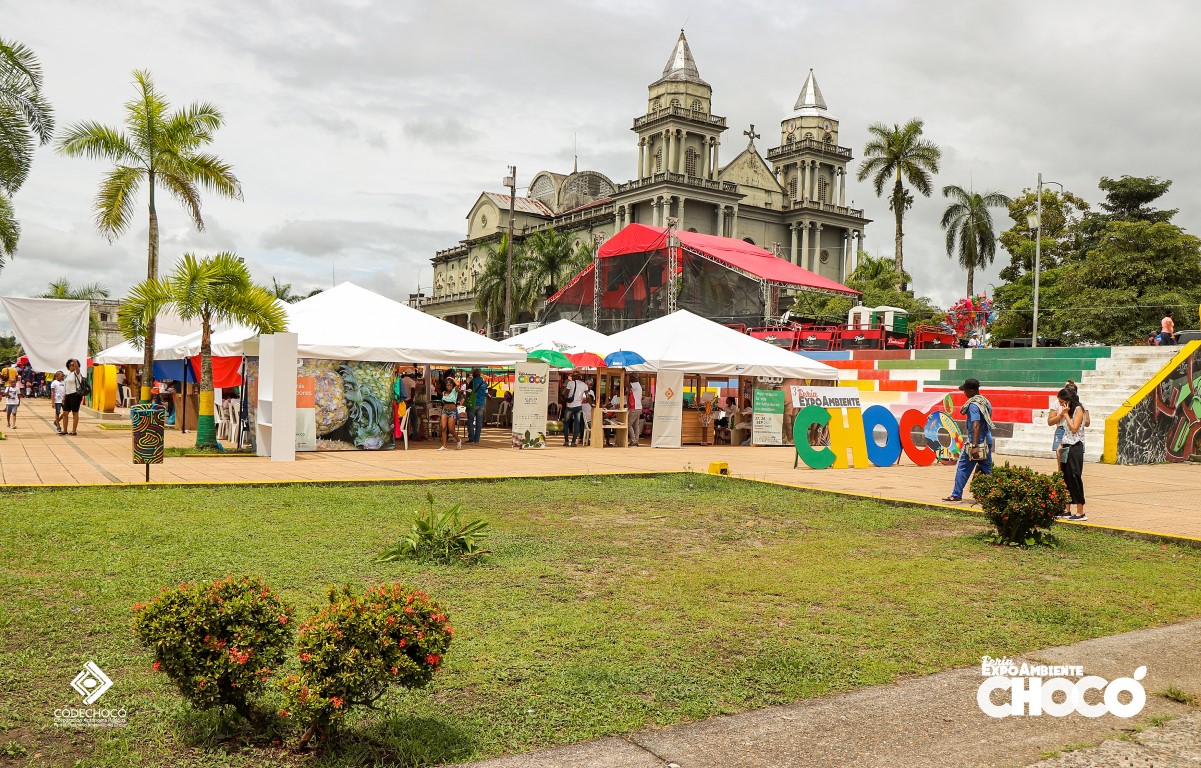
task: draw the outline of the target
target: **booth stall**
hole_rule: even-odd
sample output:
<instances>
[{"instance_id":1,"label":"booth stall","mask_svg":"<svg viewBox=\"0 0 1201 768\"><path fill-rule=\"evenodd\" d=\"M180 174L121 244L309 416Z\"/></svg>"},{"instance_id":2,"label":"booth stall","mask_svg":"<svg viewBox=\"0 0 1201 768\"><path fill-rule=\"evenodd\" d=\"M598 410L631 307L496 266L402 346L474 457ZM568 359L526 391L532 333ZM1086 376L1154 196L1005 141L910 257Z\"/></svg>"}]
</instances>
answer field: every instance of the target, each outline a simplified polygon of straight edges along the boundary
<instances>
[{"instance_id":1,"label":"booth stall","mask_svg":"<svg viewBox=\"0 0 1201 768\"><path fill-rule=\"evenodd\" d=\"M627 371L656 373L656 389L680 387L680 418L673 424L654 419L652 444L660 447L688 442L707 442L714 425L703 424L704 408L698 392L711 391L735 398L735 413L730 414L730 443L739 444L750 434L744 412L748 400L753 404L756 390L768 390L787 385L791 381L799 383L832 382L837 381L837 369L718 324L684 310L610 336L611 344L621 348L635 350L645 359L645 363L628 366ZM693 396L688 406L684 408L684 395L691 388ZM669 402L656 392L656 403ZM659 437L666 428L669 433Z\"/></svg>"}]
</instances>

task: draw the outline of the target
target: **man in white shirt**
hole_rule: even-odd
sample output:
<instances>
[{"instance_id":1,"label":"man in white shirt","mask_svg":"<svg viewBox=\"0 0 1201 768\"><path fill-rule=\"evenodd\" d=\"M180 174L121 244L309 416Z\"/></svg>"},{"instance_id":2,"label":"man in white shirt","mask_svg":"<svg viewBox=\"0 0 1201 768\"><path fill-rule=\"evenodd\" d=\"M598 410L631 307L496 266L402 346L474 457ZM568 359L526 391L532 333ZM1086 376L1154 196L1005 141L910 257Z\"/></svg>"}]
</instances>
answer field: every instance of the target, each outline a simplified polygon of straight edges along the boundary
<instances>
[{"instance_id":1,"label":"man in white shirt","mask_svg":"<svg viewBox=\"0 0 1201 768\"><path fill-rule=\"evenodd\" d=\"M568 374L569 379L564 389L566 400L566 416L564 426L564 445L574 447L582 444L584 429L583 416L582 412L585 398L589 390L587 383L581 378L572 374Z\"/></svg>"},{"instance_id":2,"label":"man in white shirt","mask_svg":"<svg viewBox=\"0 0 1201 768\"><path fill-rule=\"evenodd\" d=\"M62 370L56 372L54 380L50 383L51 397L55 413L55 429L60 434L64 431L61 423L63 416L63 405L65 393L64 374Z\"/></svg>"},{"instance_id":3,"label":"man in white shirt","mask_svg":"<svg viewBox=\"0 0 1201 768\"><path fill-rule=\"evenodd\" d=\"M634 447L638 446L643 424L643 413L642 409L643 389L636 374L630 374L629 388L631 405L628 424L629 444Z\"/></svg>"}]
</instances>

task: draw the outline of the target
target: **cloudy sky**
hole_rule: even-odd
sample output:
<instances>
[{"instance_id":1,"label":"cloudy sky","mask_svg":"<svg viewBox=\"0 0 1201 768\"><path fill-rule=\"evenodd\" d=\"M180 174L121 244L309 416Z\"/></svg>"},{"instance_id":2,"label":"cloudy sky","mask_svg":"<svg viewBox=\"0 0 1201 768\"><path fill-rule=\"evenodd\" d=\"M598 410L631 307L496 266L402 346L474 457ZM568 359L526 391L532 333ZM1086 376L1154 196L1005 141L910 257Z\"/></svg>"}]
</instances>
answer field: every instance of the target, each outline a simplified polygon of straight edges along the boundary
<instances>
[{"instance_id":1,"label":"cloudy sky","mask_svg":"<svg viewBox=\"0 0 1201 768\"><path fill-rule=\"evenodd\" d=\"M577 143L580 167L596 169L621 183L633 174L637 150L630 127L683 25L702 76L714 87L714 111L729 119L728 148L750 122L762 132L761 152L773 145L809 68L814 68L832 114L841 120L840 142L860 155L869 123L924 118L927 136L943 148L944 163L935 185L953 184L1016 194L1041 172L1095 203L1100 176L1157 175L1176 181L1165 203L1181 209L1177 222L1195 233L1201 230L1200 71L1194 53L1201 8L1185 2L1009 2L824 0L647 3L624 0L540 2L414 2L403 0L208 0L202 3L43 1L7 4L0 35L27 43L40 58L60 129L81 119L120 124L123 104L133 95L130 71L146 67L175 105L211 99L228 118L212 148L236 167L245 201L205 200L206 232L197 233L174 203L160 204L164 266L184 251L238 251L263 283L276 276L301 292L349 279L398 299L431 280L430 255L465 236L467 210L482 189L497 191L508 164L517 164L522 185L538 170L567 171ZM24 230L18 254L0 274L0 294L33 295L56 277L106 284L118 297L145 272L146 218L111 245L94 231L90 209L105 163L63 158L43 147L28 182L13 199ZM963 293L964 275L946 258L937 224L944 202L936 195L916 202L907 220L906 261L919 291L947 304ZM892 255L892 215L865 183L854 183L847 195L876 222L866 228L869 251ZM999 265L976 282L987 289Z\"/></svg>"}]
</instances>

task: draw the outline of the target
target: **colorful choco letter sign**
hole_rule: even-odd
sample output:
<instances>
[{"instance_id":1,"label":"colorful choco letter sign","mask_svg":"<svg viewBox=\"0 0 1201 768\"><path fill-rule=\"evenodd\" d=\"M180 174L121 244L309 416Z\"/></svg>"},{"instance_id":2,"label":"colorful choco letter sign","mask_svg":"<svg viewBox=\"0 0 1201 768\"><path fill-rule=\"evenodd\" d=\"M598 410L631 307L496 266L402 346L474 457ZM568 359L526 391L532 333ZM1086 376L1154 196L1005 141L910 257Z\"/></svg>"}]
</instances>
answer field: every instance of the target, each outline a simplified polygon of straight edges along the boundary
<instances>
[{"instance_id":1,"label":"colorful choco letter sign","mask_svg":"<svg viewBox=\"0 0 1201 768\"><path fill-rule=\"evenodd\" d=\"M846 408L847 419L844 425L843 408L826 408L819 405L806 405L797 415L794 422L794 443L798 459L813 469L848 468L847 449L851 451L854 467L866 467L869 463L878 467L891 466L898 461L902 452L918 466L927 466L935 463L936 455L929 447L913 441L913 431L924 427L927 417L918 410L905 411L899 420L883 405L874 405L864 410L852 407ZM809 429L815 425L829 429L829 447L811 447L809 443ZM874 435L876 426L884 428L886 438L883 444L877 442Z\"/></svg>"}]
</instances>

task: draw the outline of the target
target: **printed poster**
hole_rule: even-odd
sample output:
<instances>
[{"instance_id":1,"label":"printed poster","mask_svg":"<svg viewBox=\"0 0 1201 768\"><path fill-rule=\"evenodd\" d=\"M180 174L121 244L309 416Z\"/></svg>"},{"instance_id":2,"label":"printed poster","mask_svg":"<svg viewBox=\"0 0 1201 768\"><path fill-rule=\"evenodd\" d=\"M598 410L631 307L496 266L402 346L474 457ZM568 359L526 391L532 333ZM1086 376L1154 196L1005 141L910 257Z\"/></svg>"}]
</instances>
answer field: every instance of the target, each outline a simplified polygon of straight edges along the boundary
<instances>
[{"instance_id":1,"label":"printed poster","mask_svg":"<svg viewBox=\"0 0 1201 768\"><path fill-rule=\"evenodd\" d=\"M298 376L296 387L296 437L295 450L300 451L317 451L316 415L315 390L316 386L316 378L312 376Z\"/></svg>"},{"instance_id":2,"label":"printed poster","mask_svg":"<svg viewBox=\"0 0 1201 768\"><path fill-rule=\"evenodd\" d=\"M651 447L656 448L680 448L682 440L683 371L661 370L657 373L652 428Z\"/></svg>"},{"instance_id":3,"label":"printed poster","mask_svg":"<svg viewBox=\"0 0 1201 768\"><path fill-rule=\"evenodd\" d=\"M519 363L515 368L514 385L513 389L512 436L513 447L521 448L542 448L546 446L545 434L549 396L549 365L542 363Z\"/></svg>"},{"instance_id":4,"label":"printed poster","mask_svg":"<svg viewBox=\"0 0 1201 768\"><path fill-rule=\"evenodd\" d=\"M783 445L783 432L785 393L780 390L765 390L755 389L753 397L752 435L752 445Z\"/></svg>"},{"instance_id":5,"label":"printed poster","mask_svg":"<svg viewBox=\"0 0 1201 768\"><path fill-rule=\"evenodd\" d=\"M811 405L823 408L861 408L860 395L860 390L853 387L824 387L802 386L792 385L790 389L793 408L799 410Z\"/></svg>"}]
</instances>

